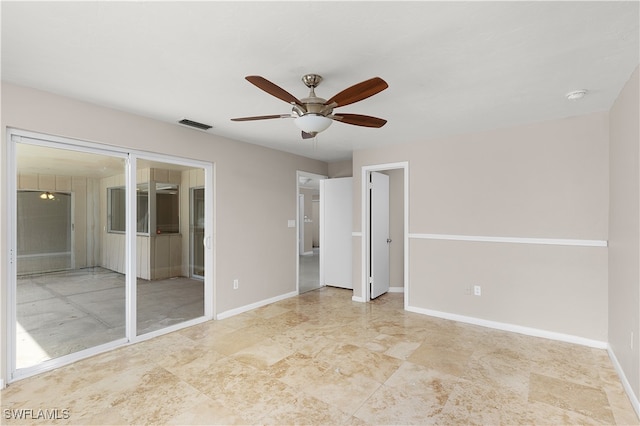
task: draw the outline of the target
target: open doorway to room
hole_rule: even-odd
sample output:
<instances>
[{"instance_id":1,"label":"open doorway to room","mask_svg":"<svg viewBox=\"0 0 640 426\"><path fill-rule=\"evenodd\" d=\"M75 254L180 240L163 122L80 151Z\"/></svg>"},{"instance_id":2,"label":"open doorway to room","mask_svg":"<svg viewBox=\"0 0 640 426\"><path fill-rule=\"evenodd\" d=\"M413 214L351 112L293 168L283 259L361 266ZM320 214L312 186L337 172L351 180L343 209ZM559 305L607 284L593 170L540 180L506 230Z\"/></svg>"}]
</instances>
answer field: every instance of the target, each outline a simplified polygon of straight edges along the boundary
<instances>
[{"instance_id":1,"label":"open doorway to room","mask_svg":"<svg viewBox=\"0 0 640 426\"><path fill-rule=\"evenodd\" d=\"M363 226L362 251L362 294L365 301L371 300L387 292L404 292L405 307L407 305L409 292L408 275L408 162L362 167L362 222Z\"/></svg>"},{"instance_id":2,"label":"open doorway to room","mask_svg":"<svg viewBox=\"0 0 640 426\"><path fill-rule=\"evenodd\" d=\"M298 263L297 286L299 294L320 288L320 211L319 207L320 199L320 181L328 177L307 172L297 171L297 194L298 198L297 209L297 257Z\"/></svg>"}]
</instances>

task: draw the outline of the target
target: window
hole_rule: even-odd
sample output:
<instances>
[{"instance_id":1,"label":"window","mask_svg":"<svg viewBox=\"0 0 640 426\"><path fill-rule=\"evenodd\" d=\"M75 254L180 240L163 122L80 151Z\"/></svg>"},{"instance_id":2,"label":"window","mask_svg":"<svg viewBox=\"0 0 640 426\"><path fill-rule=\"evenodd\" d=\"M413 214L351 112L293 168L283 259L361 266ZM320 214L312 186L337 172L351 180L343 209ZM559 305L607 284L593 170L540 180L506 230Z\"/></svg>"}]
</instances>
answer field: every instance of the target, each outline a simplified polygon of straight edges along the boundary
<instances>
[{"instance_id":1,"label":"window","mask_svg":"<svg viewBox=\"0 0 640 426\"><path fill-rule=\"evenodd\" d=\"M173 233L179 233L179 187L175 184L155 183L155 212L154 216L155 230L156 234ZM117 233L124 233L126 228L126 191L124 187L110 187L108 191L108 232ZM137 186L136 198L137 202L137 233L149 234L150 223L149 185L145 183Z\"/></svg>"},{"instance_id":2,"label":"window","mask_svg":"<svg viewBox=\"0 0 640 426\"><path fill-rule=\"evenodd\" d=\"M170 184L156 183L156 234L167 233L179 233L179 210L180 210L178 185L174 184Z\"/></svg>"}]
</instances>

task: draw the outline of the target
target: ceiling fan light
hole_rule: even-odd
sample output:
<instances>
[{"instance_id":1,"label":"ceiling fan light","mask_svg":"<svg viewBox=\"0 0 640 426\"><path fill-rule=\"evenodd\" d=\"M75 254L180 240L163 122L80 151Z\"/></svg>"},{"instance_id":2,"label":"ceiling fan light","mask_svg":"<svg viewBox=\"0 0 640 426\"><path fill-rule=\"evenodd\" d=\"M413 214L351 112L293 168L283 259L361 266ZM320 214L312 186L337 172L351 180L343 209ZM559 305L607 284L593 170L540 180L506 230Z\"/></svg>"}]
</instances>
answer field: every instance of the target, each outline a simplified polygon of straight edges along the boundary
<instances>
[{"instance_id":1,"label":"ceiling fan light","mask_svg":"<svg viewBox=\"0 0 640 426\"><path fill-rule=\"evenodd\" d=\"M333 120L324 116L315 114L306 114L295 119L294 121L298 128L307 133L319 133L327 129L331 124Z\"/></svg>"}]
</instances>

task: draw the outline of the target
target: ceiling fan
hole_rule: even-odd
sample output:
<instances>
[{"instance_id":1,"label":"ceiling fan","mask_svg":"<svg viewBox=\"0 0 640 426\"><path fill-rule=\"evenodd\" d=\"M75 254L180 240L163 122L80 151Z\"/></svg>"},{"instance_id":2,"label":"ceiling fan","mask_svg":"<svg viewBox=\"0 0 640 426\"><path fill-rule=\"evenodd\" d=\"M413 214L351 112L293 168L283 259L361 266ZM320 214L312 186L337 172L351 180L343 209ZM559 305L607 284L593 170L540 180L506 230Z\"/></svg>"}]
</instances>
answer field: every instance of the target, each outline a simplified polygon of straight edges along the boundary
<instances>
[{"instance_id":1,"label":"ceiling fan","mask_svg":"<svg viewBox=\"0 0 640 426\"><path fill-rule=\"evenodd\" d=\"M375 77L352 86L340 92L327 100L316 96L314 89L321 83L322 77L316 74L307 74L302 77L303 82L310 90L309 97L299 99L275 84L260 76L249 76L245 77L248 81L264 91L292 105L291 114L270 115L235 118L230 119L234 121L249 121L282 118L295 118L295 123L302 131L302 139L312 138L329 127L334 120L348 124L366 127L379 128L385 125L387 121L380 118L358 114L338 113L333 112L334 108L345 106L360 101L376 94L386 89L388 85L382 78Z\"/></svg>"}]
</instances>

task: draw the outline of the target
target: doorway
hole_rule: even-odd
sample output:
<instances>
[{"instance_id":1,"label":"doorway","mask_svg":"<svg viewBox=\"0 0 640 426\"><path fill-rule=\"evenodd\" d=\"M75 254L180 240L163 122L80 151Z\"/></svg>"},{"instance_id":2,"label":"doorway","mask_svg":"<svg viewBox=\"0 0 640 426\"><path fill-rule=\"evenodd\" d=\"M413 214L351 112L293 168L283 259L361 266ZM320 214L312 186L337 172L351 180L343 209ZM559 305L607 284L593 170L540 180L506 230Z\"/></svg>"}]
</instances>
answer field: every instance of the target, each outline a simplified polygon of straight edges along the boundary
<instances>
[{"instance_id":1,"label":"doorway","mask_svg":"<svg viewBox=\"0 0 640 426\"><path fill-rule=\"evenodd\" d=\"M408 179L409 175L408 162L401 162L362 167L362 225L363 233L361 253L362 277L361 284L362 300L366 302L386 292L403 292L405 308L408 304L409 288L408 261L409 257L408 236ZM383 192L387 190L388 198L376 196L381 187ZM387 223L380 227L380 221Z\"/></svg>"},{"instance_id":2,"label":"doorway","mask_svg":"<svg viewBox=\"0 0 640 426\"><path fill-rule=\"evenodd\" d=\"M327 178L327 176L301 171L297 171L296 179L297 209L296 232L297 238L296 247L297 269L297 289L300 294L321 288L320 279L320 226L319 213L320 191L320 181Z\"/></svg>"}]
</instances>

